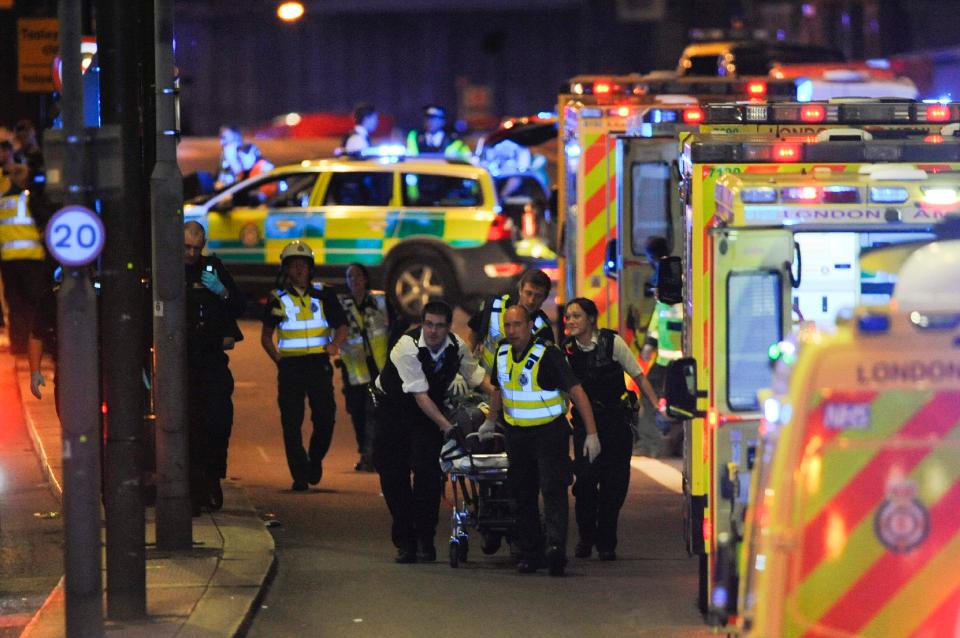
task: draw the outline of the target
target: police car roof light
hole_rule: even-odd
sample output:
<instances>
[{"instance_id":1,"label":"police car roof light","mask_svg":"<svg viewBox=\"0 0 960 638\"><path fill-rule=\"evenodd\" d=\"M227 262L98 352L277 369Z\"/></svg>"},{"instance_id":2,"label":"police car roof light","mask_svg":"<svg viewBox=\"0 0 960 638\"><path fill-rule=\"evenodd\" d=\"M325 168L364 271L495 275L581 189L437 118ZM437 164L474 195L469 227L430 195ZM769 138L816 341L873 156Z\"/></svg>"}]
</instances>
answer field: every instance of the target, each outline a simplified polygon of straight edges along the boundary
<instances>
[{"instance_id":1,"label":"police car roof light","mask_svg":"<svg viewBox=\"0 0 960 638\"><path fill-rule=\"evenodd\" d=\"M800 108L800 120L809 123L822 122L825 118L826 114L826 110L824 106L819 104L808 104L810 105L805 105Z\"/></svg>"},{"instance_id":2,"label":"police car roof light","mask_svg":"<svg viewBox=\"0 0 960 638\"><path fill-rule=\"evenodd\" d=\"M703 122L704 118L704 113L702 109L698 107L683 109L682 117L684 124L695 124Z\"/></svg>"},{"instance_id":3,"label":"police car roof light","mask_svg":"<svg viewBox=\"0 0 960 638\"><path fill-rule=\"evenodd\" d=\"M746 90L747 95L754 99L764 99L767 95L767 82L760 80L755 80L747 83Z\"/></svg>"},{"instance_id":4,"label":"police car roof light","mask_svg":"<svg viewBox=\"0 0 960 638\"><path fill-rule=\"evenodd\" d=\"M796 162L802 160L802 146L794 143L777 143L772 146L772 157L775 162Z\"/></svg>"},{"instance_id":5,"label":"police car roof light","mask_svg":"<svg viewBox=\"0 0 960 638\"><path fill-rule=\"evenodd\" d=\"M612 90L612 85L608 82L602 81L598 81L593 83L593 94L598 95L609 95Z\"/></svg>"},{"instance_id":6,"label":"police car roof light","mask_svg":"<svg viewBox=\"0 0 960 638\"><path fill-rule=\"evenodd\" d=\"M928 122L946 122L951 119L950 106L943 104L928 104L926 107L926 118Z\"/></svg>"}]
</instances>

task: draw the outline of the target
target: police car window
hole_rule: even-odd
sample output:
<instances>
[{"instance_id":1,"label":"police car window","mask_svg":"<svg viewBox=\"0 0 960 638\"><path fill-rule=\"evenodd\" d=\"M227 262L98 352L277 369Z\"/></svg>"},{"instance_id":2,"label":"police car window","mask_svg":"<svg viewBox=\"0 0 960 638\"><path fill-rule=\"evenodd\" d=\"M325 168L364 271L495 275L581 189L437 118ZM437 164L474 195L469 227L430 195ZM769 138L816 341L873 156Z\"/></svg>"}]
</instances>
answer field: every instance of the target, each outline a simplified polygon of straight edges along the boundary
<instances>
[{"instance_id":1,"label":"police car window","mask_svg":"<svg viewBox=\"0 0 960 638\"><path fill-rule=\"evenodd\" d=\"M317 173L297 173L272 176L235 192L233 196L234 206L265 206L273 208L282 207L305 207L309 205L310 195L317 178Z\"/></svg>"},{"instance_id":2,"label":"police car window","mask_svg":"<svg viewBox=\"0 0 960 638\"><path fill-rule=\"evenodd\" d=\"M388 206L392 197L393 177L393 172L335 172L331 176L324 203L328 205L361 206Z\"/></svg>"},{"instance_id":3,"label":"police car window","mask_svg":"<svg viewBox=\"0 0 960 638\"><path fill-rule=\"evenodd\" d=\"M670 168L666 162L636 162L631 167L631 181L632 225L631 234L632 252L634 256L643 256L645 243L650 236L664 236L670 243L671 235L669 230L670 198Z\"/></svg>"},{"instance_id":4,"label":"police car window","mask_svg":"<svg viewBox=\"0 0 960 638\"><path fill-rule=\"evenodd\" d=\"M781 274L777 272L755 271L731 273L727 283L727 321L728 331L727 356L727 401L731 411L751 411L759 409L757 393L760 389L770 387L772 382L772 371L768 358L769 347L782 339L782 297Z\"/></svg>"},{"instance_id":5,"label":"police car window","mask_svg":"<svg viewBox=\"0 0 960 638\"><path fill-rule=\"evenodd\" d=\"M482 205L483 197L479 180L445 175L406 173L402 175L403 205L415 207L474 207Z\"/></svg>"}]
</instances>

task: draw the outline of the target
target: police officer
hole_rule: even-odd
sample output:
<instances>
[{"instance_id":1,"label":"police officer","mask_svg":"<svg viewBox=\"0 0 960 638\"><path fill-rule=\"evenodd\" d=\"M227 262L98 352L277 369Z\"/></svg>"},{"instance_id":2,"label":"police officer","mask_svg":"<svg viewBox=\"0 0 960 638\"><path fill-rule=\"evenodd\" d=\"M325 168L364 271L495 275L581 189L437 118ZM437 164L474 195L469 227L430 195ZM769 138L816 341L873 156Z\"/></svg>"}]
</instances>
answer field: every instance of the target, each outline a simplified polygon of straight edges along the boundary
<instances>
[{"instance_id":1,"label":"police officer","mask_svg":"<svg viewBox=\"0 0 960 638\"><path fill-rule=\"evenodd\" d=\"M490 419L480 427L481 439L495 432L494 419L502 409L507 426L508 482L517 504L517 534L522 558L517 566L521 573L533 573L539 566L541 545L538 491L543 495L546 542L546 562L551 576L563 576L565 567L568 509L567 487L570 483L569 424L566 418L567 406L564 393L569 395L581 416L586 434L583 440L583 452L592 463L600 454L601 448L593 415L586 393L558 348L534 339L529 311L522 304L508 308L503 319L507 338L498 349L491 382L494 387L490 403Z\"/></svg>"},{"instance_id":2,"label":"police officer","mask_svg":"<svg viewBox=\"0 0 960 638\"><path fill-rule=\"evenodd\" d=\"M633 406L629 401L624 379L625 371L655 407L658 399L626 342L614 331L597 328L598 309L592 300L577 297L566 304L565 311L567 336L562 348L575 374L582 384L592 408L603 453L593 464L581 452L586 435L583 419L574 416L574 471L576 479L573 489L579 537L574 556L587 559L596 545L600 560L616 560L618 514L626 497L629 484L633 439L631 426ZM643 403L639 401L639 412L643 412Z\"/></svg>"},{"instance_id":3,"label":"police officer","mask_svg":"<svg viewBox=\"0 0 960 638\"><path fill-rule=\"evenodd\" d=\"M368 289L369 277L367 269L359 263L352 263L346 270L347 293L338 295L348 322L349 336L341 348L339 364L343 373L343 390L346 407L353 423L360 459L354 469L358 471L374 471L366 434L367 419L366 406L370 382L378 376L386 362L390 329L393 322L392 313L383 292L373 292Z\"/></svg>"},{"instance_id":4,"label":"police officer","mask_svg":"<svg viewBox=\"0 0 960 638\"><path fill-rule=\"evenodd\" d=\"M0 272L9 318L9 336L11 352L16 355L27 355L29 335L33 315L44 284L44 250L39 231L28 205L28 193L15 187L7 177L0 177Z\"/></svg>"},{"instance_id":5,"label":"police officer","mask_svg":"<svg viewBox=\"0 0 960 638\"><path fill-rule=\"evenodd\" d=\"M407 154L411 155L430 154L436 154L448 157L469 160L471 153L469 148L453 131L446 128L446 112L443 107L436 105L428 105L423 108L423 129L412 129L408 134L406 142Z\"/></svg>"},{"instance_id":6,"label":"police officer","mask_svg":"<svg viewBox=\"0 0 960 638\"><path fill-rule=\"evenodd\" d=\"M421 315L421 326L404 334L392 349L387 362L375 385L378 398L376 433L374 439L374 463L380 475L381 488L392 518L391 538L398 551L396 563L430 562L437 558L434 543L443 478L437 461L443 441L457 435L457 429L440 410L448 387L458 371L470 387L479 387L485 391L493 390L466 344L451 332L452 310L444 301L431 301L424 306Z\"/></svg>"},{"instance_id":7,"label":"police officer","mask_svg":"<svg viewBox=\"0 0 960 638\"><path fill-rule=\"evenodd\" d=\"M333 392L331 356L336 356L348 336L347 321L335 293L331 289L310 283L315 260L313 252L307 244L295 239L281 251L281 282L272 293L264 315L261 339L263 348L278 367L278 396L286 457L293 480L292 491L305 491L320 482L323 470L322 461L329 448L334 428L336 407ZM304 450L301 430L304 417L304 398L309 401L313 428L308 451ZM276 344L273 338L275 331L279 334Z\"/></svg>"},{"instance_id":8,"label":"police officer","mask_svg":"<svg viewBox=\"0 0 960 638\"><path fill-rule=\"evenodd\" d=\"M223 506L223 495L220 480L226 476L227 454L233 419L232 393L234 389L234 381L228 366L229 358L225 351L233 348L235 343L243 338L236 321L245 308L245 298L222 263L215 255L202 255L206 240L204 228L194 220L184 224L184 255L186 288L189 438L191 495L195 515L199 515L201 506L216 510Z\"/></svg>"},{"instance_id":9,"label":"police officer","mask_svg":"<svg viewBox=\"0 0 960 638\"><path fill-rule=\"evenodd\" d=\"M379 124L378 114L375 108L371 105L363 103L357 106L354 112L355 127L343 140L341 145L345 154L359 154L371 146L371 136Z\"/></svg>"},{"instance_id":10,"label":"police officer","mask_svg":"<svg viewBox=\"0 0 960 638\"><path fill-rule=\"evenodd\" d=\"M476 351L479 347L478 358L486 371L492 370L498 343L505 337L504 324L504 314L507 308L519 303L525 307L533 319L533 329L535 338L547 343L556 342L550 320L541 308L551 288L551 281L545 273L538 269L530 269L523 274L519 282L517 293L510 293L486 300L468 322L470 345Z\"/></svg>"}]
</instances>

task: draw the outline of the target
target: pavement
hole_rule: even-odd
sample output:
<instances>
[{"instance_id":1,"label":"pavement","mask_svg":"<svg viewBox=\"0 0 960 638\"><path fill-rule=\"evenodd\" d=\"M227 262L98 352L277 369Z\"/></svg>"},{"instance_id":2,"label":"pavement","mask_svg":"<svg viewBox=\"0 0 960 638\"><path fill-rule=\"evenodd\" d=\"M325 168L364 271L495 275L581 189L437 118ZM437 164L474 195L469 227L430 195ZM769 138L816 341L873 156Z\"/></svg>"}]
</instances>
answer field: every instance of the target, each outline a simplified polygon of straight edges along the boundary
<instances>
[{"instance_id":1,"label":"pavement","mask_svg":"<svg viewBox=\"0 0 960 638\"><path fill-rule=\"evenodd\" d=\"M146 533L146 591L147 617L137 621L105 620L105 634L112 637L135 638L213 638L243 635L274 572L276 557L273 539L240 485L230 480L223 482L225 501L222 510L193 518L193 549L174 552L158 550L155 545L154 509L147 508ZM54 495L62 502L63 469L60 423L53 406L52 369L45 369L46 384L42 401L30 394L29 371L26 359L0 352L0 380L16 376L28 431ZM63 579L23 631L22 638L58 638L66 636ZM106 582L105 569L102 582Z\"/></svg>"}]
</instances>

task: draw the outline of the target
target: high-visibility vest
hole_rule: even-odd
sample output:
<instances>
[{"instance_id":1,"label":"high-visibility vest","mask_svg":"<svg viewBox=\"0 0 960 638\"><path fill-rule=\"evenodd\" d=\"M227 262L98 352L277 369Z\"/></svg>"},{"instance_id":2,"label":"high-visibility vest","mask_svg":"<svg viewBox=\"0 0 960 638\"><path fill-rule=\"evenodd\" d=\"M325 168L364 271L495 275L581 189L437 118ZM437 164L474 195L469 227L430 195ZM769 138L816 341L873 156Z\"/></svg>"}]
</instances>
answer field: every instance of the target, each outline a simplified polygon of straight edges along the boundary
<instances>
[{"instance_id":1,"label":"high-visibility vest","mask_svg":"<svg viewBox=\"0 0 960 638\"><path fill-rule=\"evenodd\" d=\"M386 362L389 326L389 322L385 294L370 292L368 296L374 300L375 309L366 304L362 313L350 294L338 296L346 314L350 330L348 338L341 348L340 357L344 364L351 385L359 385L370 382L372 378L382 370ZM377 370L371 372L367 357L373 357Z\"/></svg>"},{"instance_id":2,"label":"high-visibility vest","mask_svg":"<svg viewBox=\"0 0 960 638\"><path fill-rule=\"evenodd\" d=\"M448 158L469 160L471 153L468 145L458 138L444 132L443 141L441 147L431 147L426 145L425 140L425 132L414 129L407 134L406 145L407 154L413 156L423 153L441 153Z\"/></svg>"},{"instance_id":3,"label":"high-visibility vest","mask_svg":"<svg viewBox=\"0 0 960 638\"><path fill-rule=\"evenodd\" d=\"M278 326L278 349L281 357L289 357L325 353L332 340L332 331L324 313L322 299L310 294L309 290L303 295L294 295L286 290L276 290L273 294L279 299L285 318Z\"/></svg>"},{"instance_id":4,"label":"high-visibility vest","mask_svg":"<svg viewBox=\"0 0 960 638\"><path fill-rule=\"evenodd\" d=\"M488 372L492 370L495 357L500 341L505 338L504 315L509 305L510 295L506 294L491 301L487 333L484 337L479 354L480 365ZM545 328L550 328L549 323L541 311L533 317L533 326L532 333L539 337Z\"/></svg>"},{"instance_id":5,"label":"high-visibility vest","mask_svg":"<svg viewBox=\"0 0 960 638\"><path fill-rule=\"evenodd\" d=\"M0 260L4 261L21 260L31 260L42 261L44 257L44 248L37 228L28 208L27 201L28 191L15 195L11 195L0 198Z\"/></svg>"},{"instance_id":6,"label":"high-visibility vest","mask_svg":"<svg viewBox=\"0 0 960 638\"><path fill-rule=\"evenodd\" d=\"M542 343L535 342L521 362L514 362L510 344L504 342L497 354L497 367L505 419L510 425L523 427L541 425L553 421L567 412L566 400L560 390L545 390L539 386L537 380L542 357L548 346Z\"/></svg>"},{"instance_id":7,"label":"high-visibility vest","mask_svg":"<svg viewBox=\"0 0 960 638\"><path fill-rule=\"evenodd\" d=\"M658 301L655 307L648 330L648 339L655 340L657 347L657 364L664 366L682 357L682 333L683 317L681 304L670 305Z\"/></svg>"}]
</instances>

